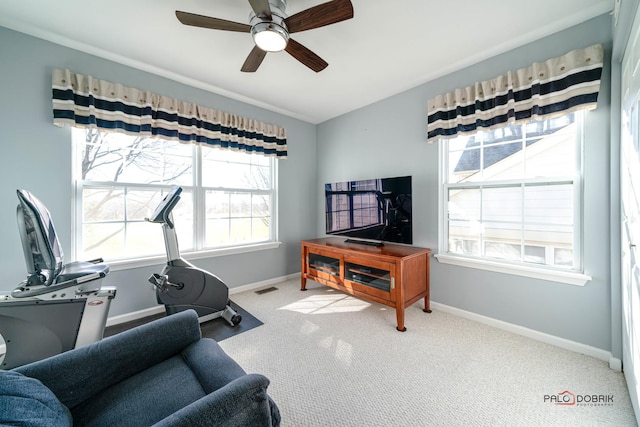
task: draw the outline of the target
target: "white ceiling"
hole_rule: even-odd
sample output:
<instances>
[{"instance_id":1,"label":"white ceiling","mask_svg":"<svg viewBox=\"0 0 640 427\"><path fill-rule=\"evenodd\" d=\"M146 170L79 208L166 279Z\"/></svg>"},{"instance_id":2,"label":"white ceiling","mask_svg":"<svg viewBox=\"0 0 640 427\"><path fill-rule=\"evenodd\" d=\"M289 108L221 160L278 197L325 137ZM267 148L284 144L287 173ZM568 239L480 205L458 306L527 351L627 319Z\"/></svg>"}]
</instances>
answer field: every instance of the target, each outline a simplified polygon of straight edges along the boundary
<instances>
[{"instance_id":1,"label":"white ceiling","mask_svg":"<svg viewBox=\"0 0 640 427\"><path fill-rule=\"evenodd\" d=\"M355 18L332 25L294 34L292 38L306 46L330 64L325 70L317 74L304 66L285 52L269 53L256 73L241 73L240 68L253 46L250 34L212 30L182 25L175 16L175 9L248 24L251 8L247 0L0 0L0 25L230 97L313 123L319 123L416 86L440 76L613 10L613 0L432 0L352 0ZM322 0L288 0L287 15L293 14L326 1ZM108 76L95 76L107 80Z\"/></svg>"}]
</instances>

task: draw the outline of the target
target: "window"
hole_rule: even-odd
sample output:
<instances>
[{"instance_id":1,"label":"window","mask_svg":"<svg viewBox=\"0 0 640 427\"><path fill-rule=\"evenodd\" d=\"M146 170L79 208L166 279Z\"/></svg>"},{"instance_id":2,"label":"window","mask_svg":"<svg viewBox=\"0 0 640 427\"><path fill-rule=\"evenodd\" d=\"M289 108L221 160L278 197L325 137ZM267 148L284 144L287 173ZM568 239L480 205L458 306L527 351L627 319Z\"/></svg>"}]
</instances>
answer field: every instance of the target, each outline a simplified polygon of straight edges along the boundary
<instances>
[{"instance_id":1,"label":"window","mask_svg":"<svg viewBox=\"0 0 640 427\"><path fill-rule=\"evenodd\" d=\"M581 193L580 189L581 167L581 127L582 113L574 113L561 117L477 133L471 136L462 136L443 142L441 153L442 167L441 233L440 253L481 263L485 262L577 272L582 269L580 248L581 236Z\"/></svg>"},{"instance_id":2,"label":"window","mask_svg":"<svg viewBox=\"0 0 640 427\"><path fill-rule=\"evenodd\" d=\"M100 257L110 260L138 258L164 254L164 243L160 226L144 221L173 186L181 186L183 190L180 201L173 211L181 252L203 251L275 241L274 213L275 201L275 161L270 157L162 140L89 130L73 129L76 196L75 259L88 259Z\"/></svg>"}]
</instances>

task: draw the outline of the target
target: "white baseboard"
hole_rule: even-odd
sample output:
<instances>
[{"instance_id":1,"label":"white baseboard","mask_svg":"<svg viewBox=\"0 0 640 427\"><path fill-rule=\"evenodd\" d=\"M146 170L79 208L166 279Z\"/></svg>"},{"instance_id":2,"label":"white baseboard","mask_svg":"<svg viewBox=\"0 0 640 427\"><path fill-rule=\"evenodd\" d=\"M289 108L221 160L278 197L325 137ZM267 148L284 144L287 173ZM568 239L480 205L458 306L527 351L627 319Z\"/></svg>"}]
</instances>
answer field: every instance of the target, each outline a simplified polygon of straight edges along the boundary
<instances>
[{"instance_id":1,"label":"white baseboard","mask_svg":"<svg viewBox=\"0 0 640 427\"><path fill-rule=\"evenodd\" d=\"M276 278L245 285L229 288L229 294L231 295L247 291L256 290L268 287L291 279L300 278L300 273L294 273Z\"/></svg>"},{"instance_id":2,"label":"white baseboard","mask_svg":"<svg viewBox=\"0 0 640 427\"><path fill-rule=\"evenodd\" d=\"M165 311L165 307L163 305L159 305L154 307L149 308L124 314L111 317L107 318L106 327L112 326L124 323L146 317L154 315L159 314Z\"/></svg>"},{"instance_id":3,"label":"white baseboard","mask_svg":"<svg viewBox=\"0 0 640 427\"><path fill-rule=\"evenodd\" d=\"M162 313L166 310L162 304L157 306L141 310L114 316L107 319L106 326L108 327L124 323L146 317ZM231 295L247 291L262 289L287 280L300 277L300 273L294 273L289 275L279 277L236 287L229 288L229 294Z\"/></svg>"},{"instance_id":4,"label":"white baseboard","mask_svg":"<svg viewBox=\"0 0 640 427\"><path fill-rule=\"evenodd\" d=\"M618 358L611 356L609 359L609 367L616 372L622 372L622 360Z\"/></svg>"},{"instance_id":5,"label":"white baseboard","mask_svg":"<svg viewBox=\"0 0 640 427\"><path fill-rule=\"evenodd\" d=\"M596 358L609 363L610 368L617 372L621 371L622 364L620 360L612 356L611 352L591 346L531 329L464 310L443 304L431 301L431 308L481 323L520 335L565 349Z\"/></svg>"}]
</instances>

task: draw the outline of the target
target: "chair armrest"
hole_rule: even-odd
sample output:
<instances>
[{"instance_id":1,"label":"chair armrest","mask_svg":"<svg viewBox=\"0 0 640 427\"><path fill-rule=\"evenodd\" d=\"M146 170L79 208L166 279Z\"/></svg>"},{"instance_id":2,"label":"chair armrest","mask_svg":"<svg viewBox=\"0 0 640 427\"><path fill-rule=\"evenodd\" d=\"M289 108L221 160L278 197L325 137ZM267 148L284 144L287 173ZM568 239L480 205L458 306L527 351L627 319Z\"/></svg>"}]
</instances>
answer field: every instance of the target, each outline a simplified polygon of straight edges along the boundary
<instances>
[{"instance_id":1,"label":"chair armrest","mask_svg":"<svg viewBox=\"0 0 640 427\"><path fill-rule=\"evenodd\" d=\"M205 393L210 393L225 386L238 378L246 375L245 371L237 362L224 352L224 351L215 340L208 338L203 338L188 347L180 353L184 361L189 367L198 380Z\"/></svg>"},{"instance_id":2,"label":"chair armrest","mask_svg":"<svg viewBox=\"0 0 640 427\"><path fill-rule=\"evenodd\" d=\"M272 402L266 392L270 380L259 374L249 374L236 379L225 386L174 413L154 425L154 427L191 427L218 426L222 427L269 426L278 426L280 422L279 411Z\"/></svg>"},{"instance_id":3,"label":"chair armrest","mask_svg":"<svg viewBox=\"0 0 640 427\"><path fill-rule=\"evenodd\" d=\"M196 311L188 310L131 329L89 345L14 369L27 376L38 379L46 386L51 389L61 402L71 409L97 393L180 352L186 347L202 338Z\"/></svg>"}]
</instances>

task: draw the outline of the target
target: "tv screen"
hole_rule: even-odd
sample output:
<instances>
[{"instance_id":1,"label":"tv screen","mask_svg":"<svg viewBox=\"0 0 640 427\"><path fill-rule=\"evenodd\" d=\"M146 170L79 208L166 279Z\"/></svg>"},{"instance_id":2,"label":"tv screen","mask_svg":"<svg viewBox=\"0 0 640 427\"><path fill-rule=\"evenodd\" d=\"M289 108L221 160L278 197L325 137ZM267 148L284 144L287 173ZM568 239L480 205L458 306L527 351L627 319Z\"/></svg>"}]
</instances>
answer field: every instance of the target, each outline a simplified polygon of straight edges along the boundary
<instances>
[{"instance_id":1,"label":"tv screen","mask_svg":"<svg viewBox=\"0 0 640 427\"><path fill-rule=\"evenodd\" d=\"M411 176L349 181L325 184L325 208L326 234L342 236L369 241L384 241L408 244L412 244L412 197Z\"/></svg>"}]
</instances>

